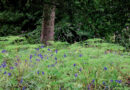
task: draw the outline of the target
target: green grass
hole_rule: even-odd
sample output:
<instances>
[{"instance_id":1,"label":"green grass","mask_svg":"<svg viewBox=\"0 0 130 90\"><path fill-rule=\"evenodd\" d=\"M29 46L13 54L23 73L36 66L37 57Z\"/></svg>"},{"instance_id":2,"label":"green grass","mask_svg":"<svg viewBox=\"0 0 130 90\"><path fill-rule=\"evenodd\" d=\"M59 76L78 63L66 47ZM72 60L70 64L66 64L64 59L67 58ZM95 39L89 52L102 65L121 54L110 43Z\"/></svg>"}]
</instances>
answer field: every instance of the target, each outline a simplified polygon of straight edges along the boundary
<instances>
[{"instance_id":1,"label":"green grass","mask_svg":"<svg viewBox=\"0 0 130 90\"><path fill-rule=\"evenodd\" d=\"M128 90L130 89L127 83L130 82L128 79L130 79L130 59L129 52L123 52L124 48L118 45L114 44L104 43L106 42L99 40L101 39L91 39L82 43L77 43L70 45L68 43L62 42L52 42L52 46L41 48L42 45L38 44L33 44L33 45L25 43L26 40L23 41L18 43L13 44L10 42L15 42L15 40L20 38L14 37L9 38L11 39L6 39L8 41L0 41L0 46L4 46L0 48L0 67L1 65L0 72L0 90L19 90L24 88L27 90L60 90L58 89L65 90L88 90L88 88L90 88L89 90L111 90L109 89L118 90ZM7 51L5 53L1 53L2 49ZM88 45L84 45L87 41ZM8 75L8 73L11 73L11 76ZM36 48L40 48L37 51ZM7 62L4 65L3 62ZM10 67L14 67L11 70ZM1 38L5 39L6 37ZM30 59L31 54L32 58Z\"/></svg>"}]
</instances>

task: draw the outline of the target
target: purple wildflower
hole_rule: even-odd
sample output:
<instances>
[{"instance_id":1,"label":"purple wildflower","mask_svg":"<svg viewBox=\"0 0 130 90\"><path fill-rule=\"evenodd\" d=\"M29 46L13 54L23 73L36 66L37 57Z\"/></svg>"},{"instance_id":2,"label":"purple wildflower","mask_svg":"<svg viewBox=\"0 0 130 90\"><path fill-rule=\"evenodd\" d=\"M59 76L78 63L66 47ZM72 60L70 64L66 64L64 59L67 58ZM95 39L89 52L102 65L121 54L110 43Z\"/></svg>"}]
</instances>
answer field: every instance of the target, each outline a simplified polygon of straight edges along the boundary
<instances>
[{"instance_id":1,"label":"purple wildflower","mask_svg":"<svg viewBox=\"0 0 130 90\"><path fill-rule=\"evenodd\" d=\"M104 67L104 70L107 70L107 67Z\"/></svg>"},{"instance_id":2,"label":"purple wildflower","mask_svg":"<svg viewBox=\"0 0 130 90\"><path fill-rule=\"evenodd\" d=\"M8 73L8 76L11 76L11 73Z\"/></svg>"},{"instance_id":3,"label":"purple wildflower","mask_svg":"<svg viewBox=\"0 0 130 90\"><path fill-rule=\"evenodd\" d=\"M25 90L25 88L24 86L22 90Z\"/></svg>"},{"instance_id":4,"label":"purple wildflower","mask_svg":"<svg viewBox=\"0 0 130 90\"><path fill-rule=\"evenodd\" d=\"M80 67L79 71L81 72L82 70Z\"/></svg>"},{"instance_id":5,"label":"purple wildflower","mask_svg":"<svg viewBox=\"0 0 130 90\"><path fill-rule=\"evenodd\" d=\"M58 50L55 50L56 54L58 53Z\"/></svg>"},{"instance_id":6,"label":"purple wildflower","mask_svg":"<svg viewBox=\"0 0 130 90\"><path fill-rule=\"evenodd\" d=\"M49 47L48 50L49 51L50 51Z\"/></svg>"},{"instance_id":7,"label":"purple wildflower","mask_svg":"<svg viewBox=\"0 0 130 90\"><path fill-rule=\"evenodd\" d=\"M43 44L41 47L42 48L44 48Z\"/></svg>"},{"instance_id":8,"label":"purple wildflower","mask_svg":"<svg viewBox=\"0 0 130 90\"><path fill-rule=\"evenodd\" d=\"M66 57L66 54L64 54L64 57Z\"/></svg>"},{"instance_id":9,"label":"purple wildflower","mask_svg":"<svg viewBox=\"0 0 130 90\"><path fill-rule=\"evenodd\" d=\"M123 80L118 80L118 83L121 83L122 81Z\"/></svg>"},{"instance_id":10,"label":"purple wildflower","mask_svg":"<svg viewBox=\"0 0 130 90\"><path fill-rule=\"evenodd\" d=\"M54 67L56 65L53 64L50 66Z\"/></svg>"},{"instance_id":11,"label":"purple wildflower","mask_svg":"<svg viewBox=\"0 0 130 90\"><path fill-rule=\"evenodd\" d=\"M105 85L105 82L103 80L103 85Z\"/></svg>"},{"instance_id":12,"label":"purple wildflower","mask_svg":"<svg viewBox=\"0 0 130 90\"><path fill-rule=\"evenodd\" d=\"M113 80L110 80L110 82L113 82Z\"/></svg>"},{"instance_id":13,"label":"purple wildflower","mask_svg":"<svg viewBox=\"0 0 130 90\"><path fill-rule=\"evenodd\" d=\"M96 80L92 80L92 83L96 82L94 81Z\"/></svg>"},{"instance_id":14,"label":"purple wildflower","mask_svg":"<svg viewBox=\"0 0 130 90\"><path fill-rule=\"evenodd\" d=\"M40 59L36 59L36 61L40 61Z\"/></svg>"},{"instance_id":15,"label":"purple wildflower","mask_svg":"<svg viewBox=\"0 0 130 90\"><path fill-rule=\"evenodd\" d=\"M22 80L21 78L20 83L23 83L23 79Z\"/></svg>"},{"instance_id":16,"label":"purple wildflower","mask_svg":"<svg viewBox=\"0 0 130 90\"><path fill-rule=\"evenodd\" d=\"M6 74L6 71L3 73Z\"/></svg>"},{"instance_id":17,"label":"purple wildflower","mask_svg":"<svg viewBox=\"0 0 130 90\"><path fill-rule=\"evenodd\" d=\"M18 66L18 63L15 63L15 66Z\"/></svg>"},{"instance_id":18,"label":"purple wildflower","mask_svg":"<svg viewBox=\"0 0 130 90\"><path fill-rule=\"evenodd\" d=\"M37 71L37 74L39 74L39 71Z\"/></svg>"},{"instance_id":19,"label":"purple wildflower","mask_svg":"<svg viewBox=\"0 0 130 90\"><path fill-rule=\"evenodd\" d=\"M28 60L25 60L25 64L27 61Z\"/></svg>"},{"instance_id":20,"label":"purple wildflower","mask_svg":"<svg viewBox=\"0 0 130 90\"><path fill-rule=\"evenodd\" d=\"M75 76L76 77L79 75L76 73Z\"/></svg>"},{"instance_id":21,"label":"purple wildflower","mask_svg":"<svg viewBox=\"0 0 130 90\"><path fill-rule=\"evenodd\" d=\"M55 60L57 60L57 57L55 57Z\"/></svg>"},{"instance_id":22,"label":"purple wildflower","mask_svg":"<svg viewBox=\"0 0 130 90\"><path fill-rule=\"evenodd\" d=\"M77 64L73 64L74 68L76 65Z\"/></svg>"},{"instance_id":23,"label":"purple wildflower","mask_svg":"<svg viewBox=\"0 0 130 90\"><path fill-rule=\"evenodd\" d=\"M30 61L32 59L32 55L30 55Z\"/></svg>"},{"instance_id":24,"label":"purple wildflower","mask_svg":"<svg viewBox=\"0 0 130 90\"><path fill-rule=\"evenodd\" d=\"M6 51L7 50L2 50L1 53L5 53Z\"/></svg>"},{"instance_id":25,"label":"purple wildflower","mask_svg":"<svg viewBox=\"0 0 130 90\"><path fill-rule=\"evenodd\" d=\"M82 57L82 54L80 54L79 57Z\"/></svg>"},{"instance_id":26,"label":"purple wildflower","mask_svg":"<svg viewBox=\"0 0 130 90\"><path fill-rule=\"evenodd\" d=\"M10 69L14 69L14 67L10 67Z\"/></svg>"},{"instance_id":27,"label":"purple wildflower","mask_svg":"<svg viewBox=\"0 0 130 90\"><path fill-rule=\"evenodd\" d=\"M44 75L44 72L42 72L42 75Z\"/></svg>"},{"instance_id":28,"label":"purple wildflower","mask_svg":"<svg viewBox=\"0 0 130 90\"><path fill-rule=\"evenodd\" d=\"M54 63L57 64L57 61Z\"/></svg>"},{"instance_id":29,"label":"purple wildflower","mask_svg":"<svg viewBox=\"0 0 130 90\"><path fill-rule=\"evenodd\" d=\"M39 51L39 48L36 48L37 51Z\"/></svg>"}]
</instances>

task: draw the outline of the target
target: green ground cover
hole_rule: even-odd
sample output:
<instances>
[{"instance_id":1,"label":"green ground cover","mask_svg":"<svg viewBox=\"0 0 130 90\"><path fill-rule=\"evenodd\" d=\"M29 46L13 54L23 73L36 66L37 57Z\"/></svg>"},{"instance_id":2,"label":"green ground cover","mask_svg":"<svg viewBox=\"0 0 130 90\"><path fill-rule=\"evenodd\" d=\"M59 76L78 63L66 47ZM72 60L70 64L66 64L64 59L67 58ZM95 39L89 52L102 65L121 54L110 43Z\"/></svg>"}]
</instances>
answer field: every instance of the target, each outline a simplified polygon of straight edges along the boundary
<instances>
[{"instance_id":1,"label":"green ground cover","mask_svg":"<svg viewBox=\"0 0 130 90\"><path fill-rule=\"evenodd\" d=\"M107 43L100 39L90 39L81 43L77 43L71 44L71 45L65 42L51 42L52 46L45 47L44 45L38 44L28 44L25 38L23 37L13 36L9 36L11 37L0 37L0 90L129 90L130 84L130 53L128 52L124 52L125 48L121 46L115 44Z\"/></svg>"}]
</instances>

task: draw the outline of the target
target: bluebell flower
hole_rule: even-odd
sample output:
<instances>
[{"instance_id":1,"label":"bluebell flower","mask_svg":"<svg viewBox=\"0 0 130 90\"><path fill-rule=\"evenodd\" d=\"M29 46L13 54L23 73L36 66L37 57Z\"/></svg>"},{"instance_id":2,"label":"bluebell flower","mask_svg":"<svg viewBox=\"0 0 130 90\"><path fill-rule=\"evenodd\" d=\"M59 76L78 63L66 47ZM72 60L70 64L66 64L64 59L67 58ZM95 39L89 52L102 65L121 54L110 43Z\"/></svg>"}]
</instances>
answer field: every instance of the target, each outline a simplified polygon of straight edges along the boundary
<instances>
[{"instance_id":1,"label":"bluebell flower","mask_svg":"<svg viewBox=\"0 0 130 90\"><path fill-rule=\"evenodd\" d=\"M49 47L48 50L49 51L50 51Z\"/></svg>"},{"instance_id":2,"label":"bluebell flower","mask_svg":"<svg viewBox=\"0 0 130 90\"><path fill-rule=\"evenodd\" d=\"M3 73L6 74L6 71Z\"/></svg>"},{"instance_id":3,"label":"bluebell flower","mask_svg":"<svg viewBox=\"0 0 130 90\"><path fill-rule=\"evenodd\" d=\"M107 67L104 67L104 70L107 70Z\"/></svg>"},{"instance_id":4,"label":"bluebell flower","mask_svg":"<svg viewBox=\"0 0 130 90\"><path fill-rule=\"evenodd\" d=\"M10 69L14 69L14 67L10 67Z\"/></svg>"},{"instance_id":5,"label":"bluebell flower","mask_svg":"<svg viewBox=\"0 0 130 90\"><path fill-rule=\"evenodd\" d=\"M76 77L79 75L76 73L75 76Z\"/></svg>"},{"instance_id":6,"label":"bluebell flower","mask_svg":"<svg viewBox=\"0 0 130 90\"><path fill-rule=\"evenodd\" d=\"M21 78L20 83L23 83L23 79L22 80Z\"/></svg>"},{"instance_id":7,"label":"bluebell flower","mask_svg":"<svg viewBox=\"0 0 130 90\"><path fill-rule=\"evenodd\" d=\"M39 51L39 48L36 48L37 51Z\"/></svg>"},{"instance_id":8,"label":"bluebell flower","mask_svg":"<svg viewBox=\"0 0 130 90\"><path fill-rule=\"evenodd\" d=\"M8 73L8 76L11 76L11 73Z\"/></svg>"},{"instance_id":9,"label":"bluebell flower","mask_svg":"<svg viewBox=\"0 0 130 90\"><path fill-rule=\"evenodd\" d=\"M75 67L76 65L77 64L72 65Z\"/></svg>"},{"instance_id":10,"label":"bluebell flower","mask_svg":"<svg viewBox=\"0 0 130 90\"><path fill-rule=\"evenodd\" d=\"M40 59L36 59L36 61L40 61Z\"/></svg>"},{"instance_id":11,"label":"bluebell flower","mask_svg":"<svg viewBox=\"0 0 130 90\"><path fill-rule=\"evenodd\" d=\"M64 57L66 57L66 54L64 54Z\"/></svg>"},{"instance_id":12,"label":"bluebell flower","mask_svg":"<svg viewBox=\"0 0 130 90\"><path fill-rule=\"evenodd\" d=\"M96 80L92 80L92 83L96 82L94 81Z\"/></svg>"},{"instance_id":13,"label":"bluebell flower","mask_svg":"<svg viewBox=\"0 0 130 90\"><path fill-rule=\"evenodd\" d=\"M25 64L27 61L28 60L25 60Z\"/></svg>"},{"instance_id":14,"label":"bluebell flower","mask_svg":"<svg viewBox=\"0 0 130 90\"><path fill-rule=\"evenodd\" d=\"M79 71L81 72L82 70L80 67Z\"/></svg>"},{"instance_id":15,"label":"bluebell flower","mask_svg":"<svg viewBox=\"0 0 130 90\"><path fill-rule=\"evenodd\" d=\"M58 53L58 50L55 50L56 54Z\"/></svg>"},{"instance_id":16,"label":"bluebell flower","mask_svg":"<svg viewBox=\"0 0 130 90\"><path fill-rule=\"evenodd\" d=\"M82 54L80 54L79 57L82 57Z\"/></svg>"},{"instance_id":17,"label":"bluebell flower","mask_svg":"<svg viewBox=\"0 0 130 90\"><path fill-rule=\"evenodd\" d=\"M2 50L1 53L5 53L6 51L7 50Z\"/></svg>"},{"instance_id":18,"label":"bluebell flower","mask_svg":"<svg viewBox=\"0 0 130 90\"><path fill-rule=\"evenodd\" d=\"M43 44L41 47L42 48L44 48Z\"/></svg>"},{"instance_id":19,"label":"bluebell flower","mask_svg":"<svg viewBox=\"0 0 130 90\"><path fill-rule=\"evenodd\" d=\"M54 67L56 65L53 64L50 66Z\"/></svg>"},{"instance_id":20,"label":"bluebell flower","mask_svg":"<svg viewBox=\"0 0 130 90\"><path fill-rule=\"evenodd\" d=\"M42 72L42 75L44 75L44 72Z\"/></svg>"},{"instance_id":21,"label":"bluebell flower","mask_svg":"<svg viewBox=\"0 0 130 90\"><path fill-rule=\"evenodd\" d=\"M122 81L123 80L118 80L118 83L121 83Z\"/></svg>"},{"instance_id":22,"label":"bluebell flower","mask_svg":"<svg viewBox=\"0 0 130 90\"><path fill-rule=\"evenodd\" d=\"M57 59L55 63L56 65L57 63Z\"/></svg>"},{"instance_id":23,"label":"bluebell flower","mask_svg":"<svg viewBox=\"0 0 130 90\"><path fill-rule=\"evenodd\" d=\"M30 61L32 59L32 55L30 55Z\"/></svg>"},{"instance_id":24,"label":"bluebell flower","mask_svg":"<svg viewBox=\"0 0 130 90\"><path fill-rule=\"evenodd\" d=\"M105 85L105 82L103 80L103 85Z\"/></svg>"},{"instance_id":25,"label":"bluebell flower","mask_svg":"<svg viewBox=\"0 0 130 90\"><path fill-rule=\"evenodd\" d=\"M110 80L110 82L113 82L113 80Z\"/></svg>"},{"instance_id":26,"label":"bluebell flower","mask_svg":"<svg viewBox=\"0 0 130 90\"><path fill-rule=\"evenodd\" d=\"M57 60L57 57L55 57L55 60Z\"/></svg>"},{"instance_id":27,"label":"bluebell flower","mask_svg":"<svg viewBox=\"0 0 130 90\"><path fill-rule=\"evenodd\" d=\"M42 60L43 58L42 54L38 54L38 55Z\"/></svg>"},{"instance_id":28,"label":"bluebell flower","mask_svg":"<svg viewBox=\"0 0 130 90\"><path fill-rule=\"evenodd\" d=\"M50 65L47 66L50 67Z\"/></svg>"},{"instance_id":29,"label":"bluebell flower","mask_svg":"<svg viewBox=\"0 0 130 90\"><path fill-rule=\"evenodd\" d=\"M25 90L25 88L24 86L22 90Z\"/></svg>"},{"instance_id":30,"label":"bluebell flower","mask_svg":"<svg viewBox=\"0 0 130 90\"><path fill-rule=\"evenodd\" d=\"M18 66L18 63L15 63L15 66Z\"/></svg>"},{"instance_id":31,"label":"bluebell flower","mask_svg":"<svg viewBox=\"0 0 130 90\"><path fill-rule=\"evenodd\" d=\"M37 74L39 74L39 71L37 71Z\"/></svg>"}]
</instances>

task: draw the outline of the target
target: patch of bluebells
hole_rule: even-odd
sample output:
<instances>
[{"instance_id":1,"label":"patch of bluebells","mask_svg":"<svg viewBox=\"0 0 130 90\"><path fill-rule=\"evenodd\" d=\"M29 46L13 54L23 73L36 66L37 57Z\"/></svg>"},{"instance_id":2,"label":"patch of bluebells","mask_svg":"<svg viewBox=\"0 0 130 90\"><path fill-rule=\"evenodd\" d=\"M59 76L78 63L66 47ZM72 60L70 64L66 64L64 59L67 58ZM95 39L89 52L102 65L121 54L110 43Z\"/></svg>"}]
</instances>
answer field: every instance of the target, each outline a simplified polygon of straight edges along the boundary
<instances>
[{"instance_id":1,"label":"patch of bluebells","mask_svg":"<svg viewBox=\"0 0 130 90\"><path fill-rule=\"evenodd\" d=\"M43 58L42 54L38 54L38 55L42 60Z\"/></svg>"},{"instance_id":2,"label":"patch of bluebells","mask_svg":"<svg viewBox=\"0 0 130 90\"><path fill-rule=\"evenodd\" d=\"M122 81L120 80L115 80L115 82L120 84Z\"/></svg>"}]
</instances>

